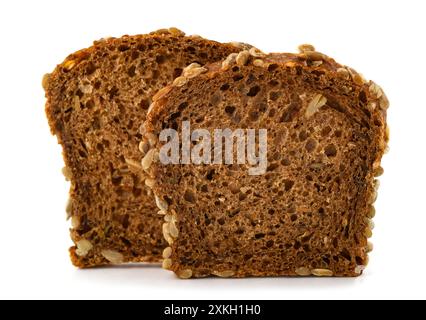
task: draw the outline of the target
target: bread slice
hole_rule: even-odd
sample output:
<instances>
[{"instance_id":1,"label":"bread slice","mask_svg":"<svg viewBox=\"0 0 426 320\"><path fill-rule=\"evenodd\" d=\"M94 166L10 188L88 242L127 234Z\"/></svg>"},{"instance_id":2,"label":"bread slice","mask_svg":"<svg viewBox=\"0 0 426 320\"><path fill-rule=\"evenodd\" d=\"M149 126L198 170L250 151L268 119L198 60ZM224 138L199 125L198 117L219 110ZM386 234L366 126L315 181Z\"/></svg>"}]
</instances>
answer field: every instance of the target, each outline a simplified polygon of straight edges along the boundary
<instances>
[{"instance_id":1,"label":"bread slice","mask_svg":"<svg viewBox=\"0 0 426 320\"><path fill-rule=\"evenodd\" d=\"M64 174L71 182L70 201L67 207L68 214L72 221L71 237L75 244L70 250L72 262L79 267L89 267L112 263L151 261L158 261L166 244L161 233L162 218L158 216L156 206L145 185L140 163L142 156L137 147L141 139L139 127L143 123L154 93L180 75L183 68L192 62L205 63L221 60L231 53L242 50L235 45L218 43L195 36L188 37L175 28L156 31L148 35L126 36L118 39L110 38L95 42L93 46L72 54L50 74L44 76L43 83L47 96L46 112L51 130L62 146L65 163Z\"/></svg>"},{"instance_id":2,"label":"bread slice","mask_svg":"<svg viewBox=\"0 0 426 320\"><path fill-rule=\"evenodd\" d=\"M308 45L301 45L299 54L265 54L255 49L231 55L222 63L211 64L197 71L198 77L182 77L160 92L154 99L154 105L144 125L145 137L157 136L166 128L175 128L184 144L181 132L184 120L190 121L190 132L199 129L207 129L212 140L216 129L267 129L267 165L265 174L251 175L249 169L254 166L246 163L222 164L164 164L160 161L155 161L145 168L154 180L153 189L157 202L165 215L163 233L169 244L163 255L163 268L173 270L180 278L201 277L212 275L223 277L270 276L359 276L368 262L368 253L372 248L368 240L372 235L374 208L378 183L375 177L383 173L380 162L387 145L388 135L386 120L388 101L381 88L373 82L367 81L353 69L341 65ZM161 154L166 146L166 141L158 141L148 156ZM214 150L212 143L203 150L213 158ZM256 151L259 147L260 132L256 131ZM191 147L199 146L201 140L195 137ZM232 154L235 161L237 152L235 147Z\"/></svg>"}]
</instances>

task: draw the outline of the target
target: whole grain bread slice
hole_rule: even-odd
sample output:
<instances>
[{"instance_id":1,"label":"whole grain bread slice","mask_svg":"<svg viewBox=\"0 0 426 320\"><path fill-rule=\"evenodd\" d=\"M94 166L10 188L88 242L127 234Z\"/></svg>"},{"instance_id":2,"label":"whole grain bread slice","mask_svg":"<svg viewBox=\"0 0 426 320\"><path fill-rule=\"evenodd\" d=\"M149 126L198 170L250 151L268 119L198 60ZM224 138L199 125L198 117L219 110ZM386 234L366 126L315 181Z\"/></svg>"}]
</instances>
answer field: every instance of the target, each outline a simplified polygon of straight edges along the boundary
<instances>
[{"instance_id":1,"label":"whole grain bread slice","mask_svg":"<svg viewBox=\"0 0 426 320\"><path fill-rule=\"evenodd\" d=\"M180 278L201 277L212 275L223 277L270 276L359 276L368 262L368 253L373 247L368 241L372 234L374 207L378 182L375 178L383 173L380 162L388 141L386 118L388 101L382 89L372 81L367 81L353 69L341 65L308 45L301 45L299 54L265 54L255 49L231 55L221 63L210 64L198 71L196 77L182 77L161 91L154 99L154 105L144 125L144 137L156 137L166 128L172 128L181 133L183 120L190 121L191 130L206 129L213 138L215 129L267 129L267 169L263 175L249 175L247 164L164 164L160 161L154 161L145 169L154 181L152 188L159 206L165 216L163 233L170 246L163 251L163 268L174 271ZM149 152L150 156L160 154L167 141L158 141ZM196 137L192 144L197 146L200 141ZM208 151L214 152L213 143ZM237 151L233 148L234 160Z\"/></svg>"},{"instance_id":2,"label":"whole grain bread slice","mask_svg":"<svg viewBox=\"0 0 426 320\"><path fill-rule=\"evenodd\" d=\"M157 208L144 183L144 175L141 169L141 155L137 148L141 139L139 128L144 121L154 93L180 75L186 65L196 62L202 64L221 60L231 53L241 51L237 45L223 44L194 36L186 36L176 28L158 30L148 35L127 36L99 40L91 47L72 54L50 74L44 76L43 83L47 98L46 112L51 130L62 146L65 164L64 175L71 181L70 200L67 206L68 217L72 220L71 237L75 244L70 250L72 262L79 267L90 267L111 263L159 261L166 243L161 234L162 219L157 214ZM146 146L141 145L142 152Z\"/></svg>"}]
</instances>

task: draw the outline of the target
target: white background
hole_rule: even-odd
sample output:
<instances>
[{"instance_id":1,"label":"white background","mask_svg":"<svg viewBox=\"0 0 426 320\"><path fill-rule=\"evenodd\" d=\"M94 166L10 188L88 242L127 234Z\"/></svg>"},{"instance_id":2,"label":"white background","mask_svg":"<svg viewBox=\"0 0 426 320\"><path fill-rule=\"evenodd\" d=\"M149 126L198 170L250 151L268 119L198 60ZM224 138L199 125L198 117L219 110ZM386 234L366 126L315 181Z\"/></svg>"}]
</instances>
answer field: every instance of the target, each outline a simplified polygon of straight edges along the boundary
<instances>
[{"instance_id":1,"label":"white background","mask_svg":"<svg viewBox=\"0 0 426 320\"><path fill-rule=\"evenodd\" d=\"M426 198L425 152L426 88L425 1L281 1L149 1L40 1L0 1L0 86L1 90L0 123L0 298L86 298L185 299L196 298L217 299L285 299L408 298L426 298L425 256ZM61 149L50 134L44 112L44 95L41 85L42 74L52 71L69 53L90 45L92 41L107 36L143 33L169 26L177 26L188 34L197 34L219 41L241 41L251 43L266 51L294 51L300 43L313 43L317 49L356 69L383 86L391 103L388 119L391 129L390 153L384 157L385 174L381 179L373 241L375 248L365 275L356 279L292 279L286 278L229 280L215 279L181 281L156 266L138 266L77 271L70 263L67 250L70 244L64 210L68 188L60 172L62 166Z\"/></svg>"}]
</instances>

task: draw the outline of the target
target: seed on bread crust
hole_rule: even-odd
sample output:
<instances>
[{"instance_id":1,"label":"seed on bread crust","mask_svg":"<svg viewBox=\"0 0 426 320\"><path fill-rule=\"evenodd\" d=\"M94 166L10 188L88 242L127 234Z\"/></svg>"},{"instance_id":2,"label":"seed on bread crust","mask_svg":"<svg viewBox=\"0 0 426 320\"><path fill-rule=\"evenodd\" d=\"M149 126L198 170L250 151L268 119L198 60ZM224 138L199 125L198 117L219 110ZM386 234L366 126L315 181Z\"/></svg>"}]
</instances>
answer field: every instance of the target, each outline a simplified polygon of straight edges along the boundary
<instances>
[{"instance_id":1,"label":"seed on bread crust","mask_svg":"<svg viewBox=\"0 0 426 320\"><path fill-rule=\"evenodd\" d=\"M308 276L312 275L312 273L310 269L305 267L301 267L296 269L295 268L295 273L300 276Z\"/></svg>"},{"instance_id":2,"label":"seed on bread crust","mask_svg":"<svg viewBox=\"0 0 426 320\"><path fill-rule=\"evenodd\" d=\"M312 271L312 275L319 277L329 277L333 276L333 271L328 269L313 269Z\"/></svg>"},{"instance_id":3,"label":"seed on bread crust","mask_svg":"<svg viewBox=\"0 0 426 320\"><path fill-rule=\"evenodd\" d=\"M257 67L265 67L266 65L266 63L261 59L256 59L253 61L253 65Z\"/></svg>"},{"instance_id":4,"label":"seed on bread crust","mask_svg":"<svg viewBox=\"0 0 426 320\"><path fill-rule=\"evenodd\" d=\"M76 64L76 61L72 60L67 60L69 61L66 61L63 65L64 68L69 71L69 70L73 69Z\"/></svg>"},{"instance_id":5,"label":"seed on bread crust","mask_svg":"<svg viewBox=\"0 0 426 320\"><path fill-rule=\"evenodd\" d=\"M257 48L256 47L252 47L249 51L249 52L252 57L259 58L265 58L267 55L263 52Z\"/></svg>"},{"instance_id":6,"label":"seed on bread crust","mask_svg":"<svg viewBox=\"0 0 426 320\"><path fill-rule=\"evenodd\" d=\"M162 255L164 259L167 259L171 257L172 253L172 248L170 247L168 247L164 249L163 254L164 255Z\"/></svg>"},{"instance_id":7,"label":"seed on bread crust","mask_svg":"<svg viewBox=\"0 0 426 320\"><path fill-rule=\"evenodd\" d=\"M93 247L93 246L90 241L86 240L87 239L83 239L76 242L76 244L77 249L76 250L76 254L81 257L82 257L86 256Z\"/></svg>"},{"instance_id":8,"label":"seed on bread crust","mask_svg":"<svg viewBox=\"0 0 426 320\"><path fill-rule=\"evenodd\" d=\"M299 45L298 48L299 52L302 53L309 51L313 52L314 50L315 52L315 47L313 45L309 44L301 44L303 45Z\"/></svg>"},{"instance_id":9,"label":"seed on bread crust","mask_svg":"<svg viewBox=\"0 0 426 320\"><path fill-rule=\"evenodd\" d=\"M111 263L115 264L119 264L123 262L124 260L124 256L120 253L114 250L111 250L107 249L101 251L102 256L106 259Z\"/></svg>"},{"instance_id":10,"label":"seed on bread crust","mask_svg":"<svg viewBox=\"0 0 426 320\"><path fill-rule=\"evenodd\" d=\"M243 51L241 51L236 58L236 61L237 65L242 66L246 65L250 56L250 55L249 51L245 50Z\"/></svg>"},{"instance_id":11,"label":"seed on bread crust","mask_svg":"<svg viewBox=\"0 0 426 320\"><path fill-rule=\"evenodd\" d=\"M189 79L183 76L181 76L177 78L173 81L173 85L176 87L181 87L185 85L187 82L188 80Z\"/></svg>"},{"instance_id":12,"label":"seed on bread crust","mask_svg":"<svg viewBox=\"0 0 426 320\"><path fill-rule=\"evenodd\" d=\"M228 270L224 271L213 271L212 274L218 277L225 278L229 278L234 276L235 274L235 272L231 270Z\"/></svg>"},{"instance_id":13,"label":"seed on bread crust","mask_svg":"<svg viewBox=\"0 0 426 320\"><path fill-rule=\"evenodd\" d=\"M183 269L185 270L178 270L176 273L179 278L184 279L189 279L191 278L193 274L192 270L188 269Z\"/></svg>"},{"instance_id":14,"label":"seed on bread crust","mask_svg":"<svg viewBox=\"0 0 426 320\"><path fill-rule=\"evenodd\" d=\"M47 73L43 76L42 81L42 86L44 90L47 90L48 88L50 78L50 74L48 73Z\"/></svg>"},{"instance_id":15,"label":"seed on bread crust","mask_svg":"<svg viewBox=\"0 0 426 320\"><path fill-rule=\"evenodd\" d=\"M71 197L69 197L67 201L65 210L66 212L66 220L69 220L71 218L73 205L73 201Z\"/></svg>"},{"instance_id":16,"label":"seed on bread crust","mask_svg":"<svg viewBox=\"0 0 426 320\"><path fill-rule=\"evenodd\" d=\"M202 67L197 63L192 63L183 70L182 75L184 77L188 79L190 79L196 77L201 74L207 72L207 69L203 67Z\"/></svg>"},{"instance_id":17,"label":"seed on bread crust","mask_svg":"<svg viewBox=\"0 0 426 320\"><path fill-rule=\"evenodd\" d=\"M168 258L167 258L163 260L162 264L162 268L166 270L170 270L170 269L172 265L172 260Z\"/></svg>"},{"instance_id":18,"label":"seed on bread crust","mask_svg":"<svg viewBox=\"0 0 426 320\"><path fill-rule=\"evenodd\" d=\"M152 149L150 150L149 150L142 160L141 165L142 165L142 169L146 171L147 170L151 167L152 163L153 163L156 150L157 149Z\"/></svg>"},{"instance_id":19,"label":"seed on bread crust","mask_svg":"<svg viewBox=\"0 0 426 320\"><path fill-rule=\"evenodd\" d=\"M229 69L230 67L236 63L236 59L238 55L237 53L231 53L222 63L222 69L225 70Z\"/></svg>"}]
</instances>

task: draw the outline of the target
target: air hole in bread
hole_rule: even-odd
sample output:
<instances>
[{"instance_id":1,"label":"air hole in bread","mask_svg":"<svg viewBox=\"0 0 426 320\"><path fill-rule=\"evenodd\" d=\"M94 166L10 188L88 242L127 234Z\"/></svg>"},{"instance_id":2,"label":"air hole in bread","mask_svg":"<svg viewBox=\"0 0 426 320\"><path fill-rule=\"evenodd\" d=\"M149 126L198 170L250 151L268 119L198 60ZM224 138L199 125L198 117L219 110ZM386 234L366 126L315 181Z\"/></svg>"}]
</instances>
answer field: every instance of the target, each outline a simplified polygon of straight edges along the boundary
<instances>
[{"instance_id":1,"label":"air hole in bread","mask_svg":"<svg viewBox=\"0 0 426 320\"><path fill-rule=\"evenodd\" d=\"M321 134L323 137L327 137L330 133L332 129L331 128L330 126L326 126L326 127L322 129Z\"/></svg>"},{"instance_id":2,"label":"air hole in bread","mask_svg":"<svg viewBox=\"0 0 426 320\"><path fill-rule=\"evenodd\" d=\"M230 115L233 115L236 109L235 107L231 106L226 106L225 108L225 112Z\"/></svg>"},{"instance_id":3,"label":"air hole in bread","mask_svg":"<svg viewBox=\"0 0 426 320\"><path fill-rule=\"evenodd\" d=\"M128 69L127 73L129 76L130 77L134 77L136 74L136 66L132 66Z\"/></svg>"},{"instance_id":4,"label":"air hole in bread","mask_svg":"<svg viewBox=\"0 0 426 320\"><path fill-rule=\"evenodd\" d=\"M308 133L304 130L302 130L299 134L299 139L301 142L305 141L308 137Z\"/></svg>"},{"instance_id":5,"label":"air hole in bread","mask_svg":"<svg viewBox=\"0 0 426 320\"><path fill-rule=\"evenodd\" d=\"M215 174L215 170L214 169L210 169L212 170L209 170L206 176L206 179L211 181L211 179L212 181Z\"/></svg>"},{"instance_id":6,"label":"air hole in bread","mask_svg":"<svg viewBox=\"0 0 426 320\"><path fill-rule=\"evenodd\" d=\"M306 143L305 146L306 151L311 152L312 152L316 149L317 145L317 141L315 139L311 138L309 138Z\"/></svg>"},{"instance_id":7,"label":"air hole in bread","mask_svg":"<svg viewBox=\"0 0 426 320\"><path fill-rule=\"evenodd\" d=\"M336 145L330 144L328 145L324 148L324 152L327 157L335 157L337 154L337 150L335 146Z\"/></svg>"},{"instance_id":8,"label":"air hole in bread","mask_svg":"<svg viewBox=\"0 0 426 320\"><path fill-rule=\"evenodd\" d=\"M294 185L295 182L292 180L286 180L288 179L284 180L284 187L285 191L290 191Z\"/></svg>"},{"instance_id":9,"label":"air hole in bread","mask_svg":"<svg viewBox=\"0 0 426 320\"><path fill-rule=\"evenodd\" d=\"M281 92L277 91L272 91L274 92L270 92L269 96L270 100L274 101L279 100L277 99L281 96Z\"/></svg>"},{"instance_id":10,"label":"air hole in bread","mask_svg":"<svg viewBox=\"0 0 426 320\"><path fill-rule=\"evenodd\" d=\"M245 77L241 75L235 75L234 77L233 75L233 80L236 82L240 81Z\"/></svg>"},{"instance_id":11,"label":"air hole in bread","mask_svg":"<svg viewBox=\"0 0 426 320\"><path fill-rule=\"evenodd\" d=\"M268 71L271 72L276 71L274 70L278 69L279 66L276 64L270 64L268 67Z\"/></svg>"},{"instance_id":12,"label":"air hole in bread","mask_svg":"<svg viewBox=\"0 0 426 320\"><path fill-rule=\"evenodd\" d=\"M252 86L247 94L247 96L251 97L255 97L260 91L262 89L258 86L253 86L253 88Z\"/></svg>"},{"instance_id":13,"label":"air hole in bread","mask_svg":"<svg viewBox=\"0 0 426 320\"><path fill-rule=\"evenodd\" d=\"M224 84L220 87L221 92L222 91L226 91L229 90L230 86L230 85L226 83Z\"/></svg>"}]
</instances>

